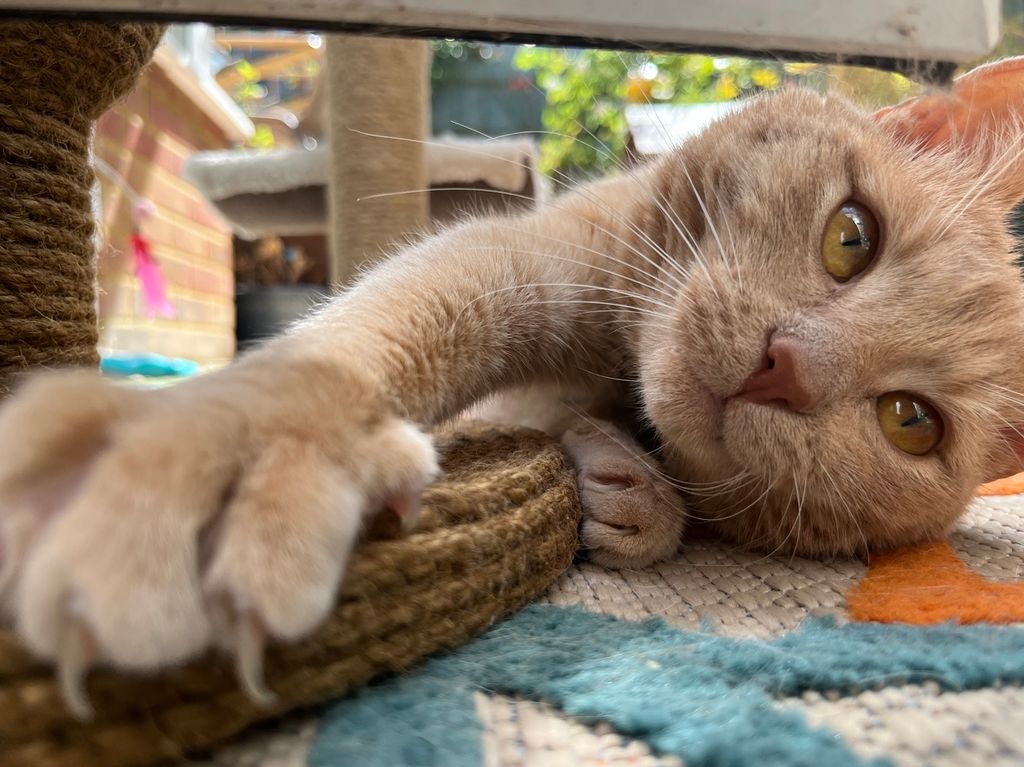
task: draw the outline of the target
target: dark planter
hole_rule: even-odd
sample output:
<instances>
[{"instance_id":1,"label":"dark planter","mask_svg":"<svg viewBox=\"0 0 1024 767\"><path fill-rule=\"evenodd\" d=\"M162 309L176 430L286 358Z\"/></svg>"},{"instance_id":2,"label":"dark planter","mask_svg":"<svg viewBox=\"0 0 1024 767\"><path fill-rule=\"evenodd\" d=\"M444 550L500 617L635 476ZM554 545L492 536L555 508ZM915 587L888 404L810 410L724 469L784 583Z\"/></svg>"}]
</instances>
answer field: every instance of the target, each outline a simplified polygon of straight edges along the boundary
<instances>
[{"instance_id":1,"label":"dark planter","mask_svg":"<svg viewBox=\"0 0 1024 767\"><path fill-rule=\"evenodd\" d=\"M300 285L239 286L236 295L236 337L240 351L280 333L297 320L303 317L330 293L322 285Z\"/></svg>"}]
</instances>

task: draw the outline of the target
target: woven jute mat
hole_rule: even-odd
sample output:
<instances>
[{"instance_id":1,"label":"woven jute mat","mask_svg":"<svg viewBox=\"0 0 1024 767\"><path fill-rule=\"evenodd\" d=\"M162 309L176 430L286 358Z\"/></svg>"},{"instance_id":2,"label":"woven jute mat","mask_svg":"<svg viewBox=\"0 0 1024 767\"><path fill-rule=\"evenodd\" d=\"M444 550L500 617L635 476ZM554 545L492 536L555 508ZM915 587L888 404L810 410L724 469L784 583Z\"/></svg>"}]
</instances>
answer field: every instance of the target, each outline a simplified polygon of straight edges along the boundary
<instances>
[{"instance_id":1,"label":"woven jute mat","mask_svg":"<svg viewBox=\"0 0 1024 767\"><path fill-rule=\"evenodd\" d=\"M228 659L211 656L189 666L147 679L95 671L87 689L97 716L87 724L74 720L65 708L50 670L30 660L10 634L0 634L0 764L4 767L135 767L181 758L216 745L255 723L341 695L383 673L403 671L427 654L457 646L542 593L567 569L575 552L580 511L575 476L557 443L535 431L476 426L438 436L445 476L425 492L421 525L406 538L368 540L357 550L343 583L337 609L317 634L298 644L271 648L266 659L267 683L278 698L269 708L252 702L241 692Z\"/></svg>"}]
</instances>

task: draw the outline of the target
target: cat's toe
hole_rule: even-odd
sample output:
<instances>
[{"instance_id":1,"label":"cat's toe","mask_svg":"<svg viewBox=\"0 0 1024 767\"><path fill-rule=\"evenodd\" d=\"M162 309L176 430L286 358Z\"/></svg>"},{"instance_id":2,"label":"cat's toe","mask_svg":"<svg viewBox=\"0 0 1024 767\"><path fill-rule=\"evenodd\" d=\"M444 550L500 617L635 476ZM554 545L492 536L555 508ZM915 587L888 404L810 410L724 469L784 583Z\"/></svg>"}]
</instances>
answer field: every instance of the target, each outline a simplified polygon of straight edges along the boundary
<instances>
[{"instance_id":1,"label":"cat's toe","mask_svg":"<svg viewBox=\"0 0 1024 767\"><path fill-rule=\"evenodd\" d=\"M679 548L685 524L685 510L682 498L669 485L662 486L657 478L633 474L629 477L609 478L606 474L596 478L583 474L580 479L580 493L585 516L580 530L583 553L595 563L614 568L641 567L672 557Z\"/></svg>"}]
</instances>

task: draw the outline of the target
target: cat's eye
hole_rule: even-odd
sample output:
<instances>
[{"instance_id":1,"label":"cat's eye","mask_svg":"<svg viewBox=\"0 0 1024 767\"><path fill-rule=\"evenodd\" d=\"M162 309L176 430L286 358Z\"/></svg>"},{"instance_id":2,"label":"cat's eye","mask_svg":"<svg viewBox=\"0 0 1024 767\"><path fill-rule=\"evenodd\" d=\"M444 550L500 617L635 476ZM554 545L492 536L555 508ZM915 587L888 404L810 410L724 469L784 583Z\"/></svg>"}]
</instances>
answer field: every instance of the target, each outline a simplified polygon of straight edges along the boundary
<instances>
[{"instance_id":1,"label":"cat's eye","mask_svg":"<svg viewBox=\"0 0 1024 767\"><path fill-rule=\"evenodd\" d=\"M919 396L903 391L886 393L877 399L876 405L877 415L883 434L896 448L913 455L924 455L935 449L942 439L944 431L944 424L940 414L932 405Z\"/></svg>"},{"instance_id":2,"label":"cat's eye","mask_svg":"<svg viewBox=\"0 0 1024 767\"><path fill-rule=\"evenodd\" d=\"M846 282L867 268L876 255L879 239L879 225L873 213L866 206L849 200L831 218L826 227L822 244L822 261L825 269L837 282Z\"/></svg>"}]
</instances>

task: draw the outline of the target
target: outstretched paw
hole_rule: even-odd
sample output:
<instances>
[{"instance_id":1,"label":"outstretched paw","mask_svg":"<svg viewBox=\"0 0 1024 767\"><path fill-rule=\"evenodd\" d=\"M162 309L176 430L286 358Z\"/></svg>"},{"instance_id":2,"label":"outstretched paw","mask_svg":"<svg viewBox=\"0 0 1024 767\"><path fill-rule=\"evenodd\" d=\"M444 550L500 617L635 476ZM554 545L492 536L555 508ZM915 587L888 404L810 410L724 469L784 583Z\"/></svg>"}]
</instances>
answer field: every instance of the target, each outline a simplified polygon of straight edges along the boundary
<instances>
[{"instance_id":1,"label":"outstretched paw","mask_svg":"<svg viewBox=\"0 0 1024 767\"><path fill-rule=\"evenodd\" d=\"M31 383L0 410L0 609L32 650L57 665L67 701L80 715L88 712L80 680L92 664L146 670L184 661L214 644L235 653L241 682L256 699L270 696L262 681L262 645L267 640L294 640L313 630L331 608L350 553L367 517L388 505L412 522L422 488L439 473L430 439L411 424L388 414L371 395L354 396L357 378L335 382L348 405L325 413L321 403L298 404L244 371L239 375L213 376L164 391L132 391L84 374L45 376Z\"/></svg>"}]
</instances>

